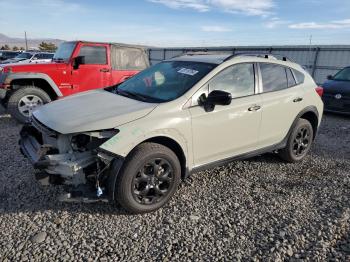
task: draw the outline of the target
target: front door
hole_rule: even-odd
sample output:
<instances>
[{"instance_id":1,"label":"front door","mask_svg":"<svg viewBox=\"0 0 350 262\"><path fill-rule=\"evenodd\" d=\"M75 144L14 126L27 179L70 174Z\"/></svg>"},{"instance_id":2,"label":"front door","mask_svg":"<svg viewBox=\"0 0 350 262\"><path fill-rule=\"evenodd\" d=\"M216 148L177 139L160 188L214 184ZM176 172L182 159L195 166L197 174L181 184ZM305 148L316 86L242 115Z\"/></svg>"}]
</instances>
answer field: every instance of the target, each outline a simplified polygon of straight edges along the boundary
<instances>
[{"instance_id":1,"label":"front door","mask_svg":"<svg viewBox=\"0 0 350 262\"><path fill-rule=\"evenodd\" d=\"M259 133L261 117L261 104L260 97L257 93L257 83L255 75L254 64L250 63L244 63L231 66L218 73L213 79L209 81L209 93L214 90L220 90L230 92L232 96L232 101L230 105L226 106L216 106L213 112L206 112L202 106L194 106L189 109L192 117L192 129L194 160L194 165L196 167L249 152L256 149Z\"/></svg>"},{"instance_id":2,"label":"front door","mask_svg":"<svg viewBox=\"0 0 350 262\"><path fill-rule=\"evenodd\" d=\"M84 64L79 65L79 69L72 69L72 78L73 88L75 92L79 92L86 91L93 89L102 88L106 87L110 84L111 76L111 68L108 61L108 56L109 46L106 44L83 44L80 49L78 56L84 56Z\"/></svg>"}]
</instances>

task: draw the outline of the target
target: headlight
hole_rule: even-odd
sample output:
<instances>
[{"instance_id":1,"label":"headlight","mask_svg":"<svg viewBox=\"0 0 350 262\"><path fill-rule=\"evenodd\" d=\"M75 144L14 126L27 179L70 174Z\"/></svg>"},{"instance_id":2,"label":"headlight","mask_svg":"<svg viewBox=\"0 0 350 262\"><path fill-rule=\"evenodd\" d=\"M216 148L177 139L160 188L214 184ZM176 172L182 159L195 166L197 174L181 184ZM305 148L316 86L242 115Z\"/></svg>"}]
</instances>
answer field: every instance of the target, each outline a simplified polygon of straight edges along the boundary
<instances>
[{"instance_id":1,"label":"headlight","mask_svg":"<svg viewBox=\"0 0 350 262\"><path fill-rule=\"evenodd\" d=\"M85 133L81 133L73 136L71 140L71 143L73 150L83 151L92 150L96 149L110 138L117 134L118 134L119 130L115 129L106 129L108 130L94 131Z\"/></svg>"}]
</instances>

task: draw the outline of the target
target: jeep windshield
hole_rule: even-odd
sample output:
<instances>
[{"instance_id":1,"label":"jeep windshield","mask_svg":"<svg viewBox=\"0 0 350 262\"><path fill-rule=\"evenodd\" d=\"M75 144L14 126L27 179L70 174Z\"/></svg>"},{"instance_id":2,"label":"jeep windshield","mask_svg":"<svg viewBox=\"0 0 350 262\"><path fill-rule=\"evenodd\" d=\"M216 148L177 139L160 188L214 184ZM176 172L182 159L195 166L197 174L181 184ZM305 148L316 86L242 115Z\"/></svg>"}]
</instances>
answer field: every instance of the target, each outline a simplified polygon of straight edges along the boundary
<instances>
[{"instance_id":1,"label":"jeep windshield","mask_svg":"<svg viewBox=\"0 0 350 262\"><path fill-rule=\"evenodd\" d=\"M70 58L76 45L76 42L65 42L61 44L55 53L53 59L53 61L68 61Z\"/></svg>"},{"instance_id":2,"label":"jeep windshield","mask_svg":"<svg viewBox=\"0 0 350 262\"><path fill-rule=\"evenodd\" d=\"M166 61L155 65L143 71L121 84L113 90L114 93L141 101L153 103L158 103L171 101L181 96L191 88L212 70L217 66L214 64L202 63L198 62L178 61Z\"/></svg>"}]
</instances>

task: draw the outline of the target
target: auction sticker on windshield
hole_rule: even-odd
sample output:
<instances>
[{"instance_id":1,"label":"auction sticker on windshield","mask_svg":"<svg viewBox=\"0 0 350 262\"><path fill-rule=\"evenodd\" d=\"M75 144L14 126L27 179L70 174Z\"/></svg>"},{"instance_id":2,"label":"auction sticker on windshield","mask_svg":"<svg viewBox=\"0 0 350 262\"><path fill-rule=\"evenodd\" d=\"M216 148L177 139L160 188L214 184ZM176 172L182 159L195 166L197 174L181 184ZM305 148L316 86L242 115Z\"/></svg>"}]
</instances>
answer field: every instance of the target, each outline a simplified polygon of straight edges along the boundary
<instances>
[{"instance_id":1,"label":"auction sticker on windshield","mask_svg":"<svg viewBox=\"0 0 350 262\"><path fill-rule=\"evenodd\" d=\"M180 73L192 76L196 75L199 71L194 70L192 69L182 68L177 72Z\"/></svg>"}]
</instances>

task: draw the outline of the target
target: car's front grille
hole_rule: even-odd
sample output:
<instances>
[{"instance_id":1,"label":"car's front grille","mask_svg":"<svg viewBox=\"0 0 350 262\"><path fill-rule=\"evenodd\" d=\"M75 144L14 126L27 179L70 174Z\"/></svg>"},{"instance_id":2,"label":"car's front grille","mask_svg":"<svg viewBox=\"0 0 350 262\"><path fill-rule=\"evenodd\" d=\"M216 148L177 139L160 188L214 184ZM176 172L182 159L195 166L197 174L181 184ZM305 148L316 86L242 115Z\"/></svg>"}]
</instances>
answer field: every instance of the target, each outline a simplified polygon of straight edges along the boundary
<instances>
[{"instance_id":1,"label":"car's front grille","mask_svg":"<svg viewBox=\"0 0 350 262\"><path fill-rule=\"evenodd\" d=\"M57 136L58 132L55 131L49 128L43 124L33 116L32 116L30 120L32 125L33 126L39 131L49 136Z\"/></svg>"}]
</instances>

